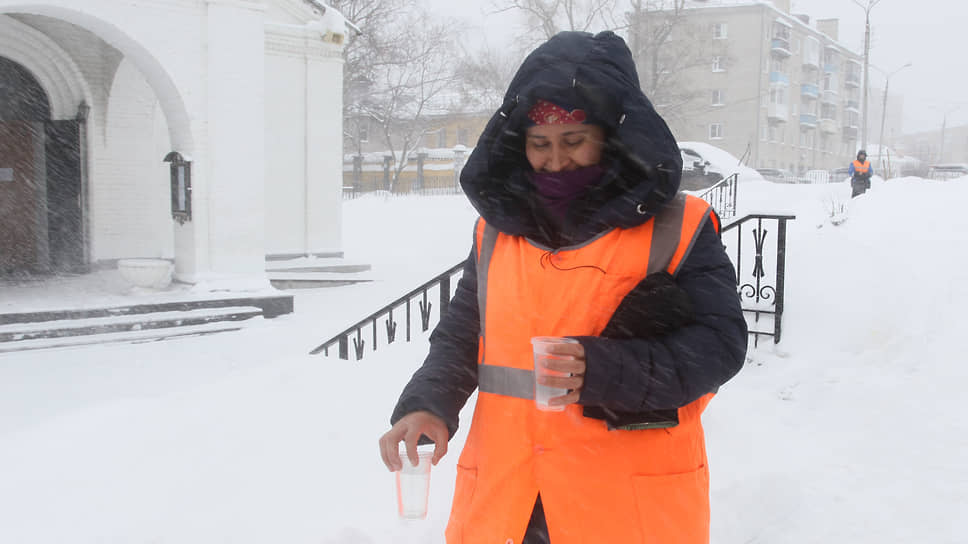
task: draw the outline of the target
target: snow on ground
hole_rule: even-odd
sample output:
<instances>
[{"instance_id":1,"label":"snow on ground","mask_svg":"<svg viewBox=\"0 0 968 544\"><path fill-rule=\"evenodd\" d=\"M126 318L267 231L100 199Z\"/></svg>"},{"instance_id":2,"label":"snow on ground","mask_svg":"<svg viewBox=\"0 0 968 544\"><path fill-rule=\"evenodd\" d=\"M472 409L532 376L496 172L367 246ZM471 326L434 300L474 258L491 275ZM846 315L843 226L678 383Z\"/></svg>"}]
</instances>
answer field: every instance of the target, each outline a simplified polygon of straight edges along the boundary
<instances>
[{"instance_id":1,"label":"snow on ground","mask_svg":"<svg viewBox=\"0 0 968 544\"><path fill-rule=\"evenodd\" d=\"M376 445L398 393L426 352L426 340L378 351L359 364L308 356L308 350L340 329L467 256L474 212L462 197L361 198L344 204L347 259L374 264L375 284L297 292L295 314L254 324L240 332L174 341L0 355L0 543L355 543L442 542L463 430L433 473L428 520L407 523L396 519L392 475L382 467ZM842 183L823 186L751 183L741 186L741 209L793 212L787 258L787 294L783 342L751 350L748 366L720 392L705 414L711 470L714 543L968 543L964 512L968 510L968 429L959 400L968 375L963 352L968 287L963 250L968 221L960 206L968 197L968 178L944 183L907 178L875 183L869 194L848 202L849 187ZM825 201L847 204L849 220L836 227L825 221ZM463 414L466 425L473 398Z\"/></svg>"}]
</instances>

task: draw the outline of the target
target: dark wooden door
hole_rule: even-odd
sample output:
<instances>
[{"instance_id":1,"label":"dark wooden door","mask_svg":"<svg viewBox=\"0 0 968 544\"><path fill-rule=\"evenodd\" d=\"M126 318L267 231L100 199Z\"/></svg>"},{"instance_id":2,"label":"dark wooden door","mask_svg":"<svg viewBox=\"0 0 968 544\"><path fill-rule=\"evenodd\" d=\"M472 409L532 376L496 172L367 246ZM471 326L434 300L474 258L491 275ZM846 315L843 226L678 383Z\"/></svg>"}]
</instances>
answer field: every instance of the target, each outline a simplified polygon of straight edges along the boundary
<instances>
[{"instance_id":1,"label":"dark wooden door","mask_svg":"<svg viewBox=\"0 0 968 544\"><path fill-rule=\"evenodd\" d=\"M78 271L84 266L84 235L81 190L80 124L77 120L47 122L45 131L47 220L50 266L53 271Z\"/></svg>"},{"instance_id":2,"label":"dark wooden door","mask_svg":"<svg viewBox=\"0 0 968 544\"><path fill-rule=\"evenodd\" d=\"M41 240L46 236L46 230L39 220L42 194L44 190L40 187L37 174L37 138L43 138L43 134L37 134L36 123L14 122L0 122L0 273L36 270L40 261Z\"/></svg>"}]
</instances>

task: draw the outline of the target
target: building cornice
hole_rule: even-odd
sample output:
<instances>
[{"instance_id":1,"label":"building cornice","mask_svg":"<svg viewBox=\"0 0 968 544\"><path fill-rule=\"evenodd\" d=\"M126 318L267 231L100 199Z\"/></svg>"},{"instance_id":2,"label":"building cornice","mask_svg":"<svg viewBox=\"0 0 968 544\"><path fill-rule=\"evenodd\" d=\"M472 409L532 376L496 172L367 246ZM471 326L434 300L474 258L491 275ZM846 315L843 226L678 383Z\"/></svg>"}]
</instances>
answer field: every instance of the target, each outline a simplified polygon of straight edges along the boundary
<instances>
[{"instance_id":1,"label":"building cornice","mask_svg":"<svg viewBox=\"0 0 968 544\"><path fill-rule=\"evenodd\" d=\"M304 57L324 59L342 59L342 47L322 41L317 31L302 26L267 23L265 27L265 45L266 53L277 55L302 58Z\"/></svg>"},{"instance_id":2,"label":"building cornice","mask_svg":"<svg viewBox=\"0 0 968 544\"><path fill-rule=\"evenodd\" d=\"M210 6L231 7L253 11L261 12L265 12L267 9L263 2L256 0L206 0L206 4Z\"/></svg>"}]
</instances>

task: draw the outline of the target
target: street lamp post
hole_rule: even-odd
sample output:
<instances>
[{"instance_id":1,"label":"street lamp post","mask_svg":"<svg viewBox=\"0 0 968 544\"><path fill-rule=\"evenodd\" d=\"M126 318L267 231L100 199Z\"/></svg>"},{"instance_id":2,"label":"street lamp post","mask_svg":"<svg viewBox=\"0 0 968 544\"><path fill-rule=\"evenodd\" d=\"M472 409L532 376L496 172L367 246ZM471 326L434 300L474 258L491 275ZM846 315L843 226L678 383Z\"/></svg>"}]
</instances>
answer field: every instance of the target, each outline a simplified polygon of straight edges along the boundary
<instances>
[{"instance_id":1,"label":"street lamp post","mask_svg":"<svg viewBox=\"0 0 968 544\"><path fill-rule=\"evenodd\" d=\"M882 116L878 144L879 170L882 176L886 174L883 169L884 155L884 129L886 116L889 81L891 77L906 68L912 66L911 62L908 63L888 74L877 68L880 71L885 75L885 84L882 108Z\"/></svg>"},{"instance_id":2,"label":"street lamp post","mask_svg":"<svg viewBox=\"0 0 968 544\"><path fill-rule=\"evenodd\" d=\"M864 56L864 74L863 107L862 114L863 118L861 148L866 149L867 141L868 105L869 78L870 38L870 11L882 0L854 0L854 3L861 7L865 12L865 33Z\"/></svg>"}]
</instances>

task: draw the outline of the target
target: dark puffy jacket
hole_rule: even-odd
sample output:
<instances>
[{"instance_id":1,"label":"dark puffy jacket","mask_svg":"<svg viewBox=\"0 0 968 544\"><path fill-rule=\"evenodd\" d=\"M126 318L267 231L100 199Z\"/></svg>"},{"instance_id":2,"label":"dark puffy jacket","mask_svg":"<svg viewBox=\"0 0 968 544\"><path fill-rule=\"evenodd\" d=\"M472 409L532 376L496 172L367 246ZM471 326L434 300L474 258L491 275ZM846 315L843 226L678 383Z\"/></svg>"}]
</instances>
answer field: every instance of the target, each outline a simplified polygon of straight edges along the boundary
<instances>
[{"instance_id":1,"label":"dark puffy jacket","mask_svg":"<svg viewBox=\"0 0 968 544\"><path fill-rule=\"evenodd\" d=\"M672 133L641 91L630 52L621 39L609 31L597 35L565 31L535 50L523 63L510 86L502 106L491 118L460 177L463 190L484 219L503 233L527 237L540 244L556 248L582 243L608 230L641 225L677 193L681 168L681 156ZM735 273L714 227L707 221L675 279L649 276L627 296L600 337L580 337L589 364L580 400L592 418L604 413L633 413L675 409L713 391L737 373L745 360L747 329L737 296ZM607 140L602 161L607 170L601 181L573 203L562 228L556 228L538 203L529 178L530 169L523 152L526 113L538 98L582 107L592 121L605 127ZM458 413L477 386L477 364L479 321L477 298L476 249L472 248L449 310L430 337L430 354L405 388L391 417L392 424L411 411L427 410L443 418L453 436L458 424Z\"/></svg>"}]
</instances>

